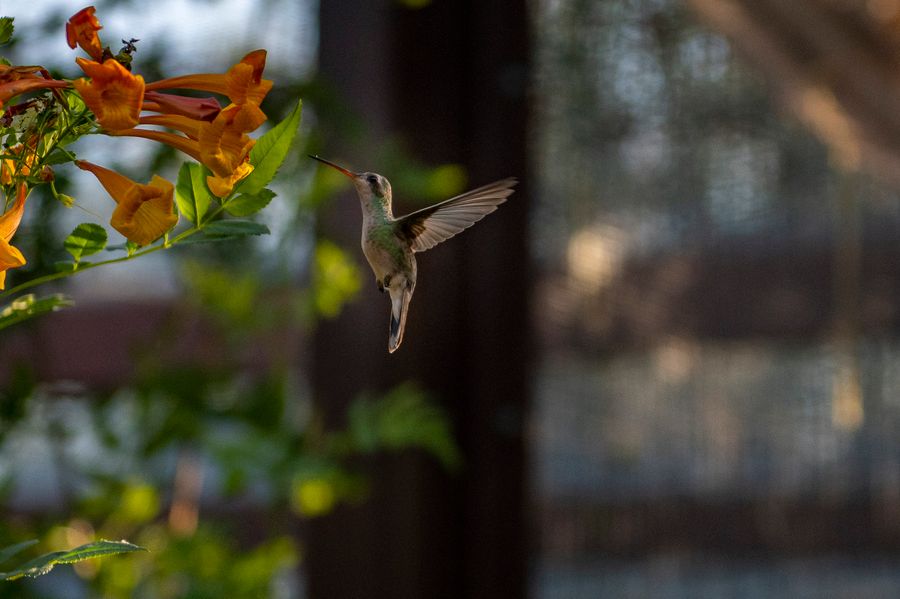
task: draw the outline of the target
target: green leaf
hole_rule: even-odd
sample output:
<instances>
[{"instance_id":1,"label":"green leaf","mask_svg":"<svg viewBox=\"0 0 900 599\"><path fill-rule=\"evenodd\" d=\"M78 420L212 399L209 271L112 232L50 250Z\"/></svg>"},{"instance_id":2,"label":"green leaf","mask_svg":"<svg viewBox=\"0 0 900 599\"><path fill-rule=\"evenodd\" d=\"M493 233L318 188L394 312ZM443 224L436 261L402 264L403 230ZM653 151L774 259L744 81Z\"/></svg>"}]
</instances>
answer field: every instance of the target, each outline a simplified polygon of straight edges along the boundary
<instances>
[{"instance_id":1,"label":"green leaf","mask_svg":"<svg viewBox=\"0 0 900 599\"><path fill-rule=\"evenodd\" d=\"M10 572L0 572L0 580L15 580L24 576L35 577L49 573L57 564L70 564L101 557L139 551L148 551L144 548L124 541L112 541L102 540L83 545L70 551L59 551L45 554L25 564L19 568Z\"/></svg>"},{"instance_id":2,"label":"green leaf","mask_svg":"<svg viewBox=\"0 0 900 599\"><path fill-rule=\"evenodd\" d=\"M422 392L409 384L397 387L377 402L363 398L354 401L349 408L348 417L349 430L354 446L365 454L387 449L393 451L411 448L418 448L429 452L451 470L457 469L461 463L461 455L453 437L450 421L444 411L436 404L428 400Z\"/></svg>"},{"instance_id":3,"label":"green leaf","mask_svg":"<svg viewBox=\"0 0 900 599\"><path fill-rule=\"evenodd\" d=\"M236 219L231 219L227 220L220 220L209 223L205 226L204 231L208 236L241 236L269 234L270 232L266 225L252 221Z\"/></svg>"},{"instance_id":4,"label":"green leaf","mask_svg":"<svg viewBox=\"0 0 900 599\"><path fill-rule=\"evenodd\" d=\"M177 242L177 246L196 244L225 242L239 238L241 236L235 235L207 235L205 231L201 230L200 232L184 238Z\"/></svg>"},{"instance_id":5,"label":"green leaf","mask_svg":"<svg viewBox=\"0 0 900 599\"><path fill-rule=\"evenodd\" d=\"M230 214L234 216L248 216L262 209L277 195L269 189L264 188L255 194L241 194L225 204L225 210Z\"/></svg>"},{"instance_id":6,"label":"green leaf","mask_svg":"<svg viewBox=\"0 0 900 599\"><path fill-rule=\"evenodd\" d=\"M70 152L58 146L57 146L41 161L47 165L56 165L70 162L74 159L74 155Z\"/></svg>"},{"instance_id":7,"label":"green leaf","mask_svg":"<svg viewBox=\"0 0 900 599\"><path fill-rule=\"evenodd\" d=\"M61 294L55 294L38 299L31 293L18 298L0 310L0 330L7 327L40 315L74 305L71 299Z\"/></svg>"},{"instance_id":8,"label":"green leaf","mask_svg":"<svg viewBox=\"0 0 900 599\"><path fill-rule=\"evenodd\" d=\"M259 139L250 152L250 161L255 169L236 186L237 192L255 195L269 184L286 157L290 149L300 123L302 107L302 101L298 101L296 107L287 117Z\"/></svg>"},{"instance_id":9,"label":"green leaf","mask_svg":"<svg viewBox=\"0 0 900 599\"><path fill-rule=\"evenodd\" d=\"M4 45L10 42L14 31L13 17L0 17L0 45Z\"/></svg>"},{"instance_id":10,"label":"green leaf","mask_svg":"<svg viewBox=\"0 0 900 599\"><path fill-rule=\"evenodd\" d=\"M92 223L82 223L76 227L70 235L65 239L64 244L65 249L72 255L77 263L82 257L91 255L103 250L107 242L107 235L106 231L102 226Z\"/></svg>"},{"instance_id":11,"label":"green leaf","mask_svg":"<svg viewBox=\"0 0 900 599\"><path fill-rule=\"evenodd\" d=\"M175 193L176 204L182 216L188 220L194 225L198 226L209 207L212 197L206 185L206 178L210 173L205 167L196 163L184 163L179 170Z\"/></svg>"},{"instance_id":12,"label":"green leaf","mask_svg":"<svg viewBox=\"0 0 900 599\"><path fill-rule=\"evenodd\" d=\"M38 540L29 540L3 548L0 552L0 563L4 563L9 559L24 550L38 543Z\"/></svg>"},{"instance_id":13,"label":"green leaf","mask_svg":"<svg viewBox=\"0 0 900 599\"><path fill-rule=\"evenodd\" d=\"M54 263L54 270L57 272L73 272L78 269L79 263L74 262L70 261L59 261Z\"/></svg>"}]
</instances>

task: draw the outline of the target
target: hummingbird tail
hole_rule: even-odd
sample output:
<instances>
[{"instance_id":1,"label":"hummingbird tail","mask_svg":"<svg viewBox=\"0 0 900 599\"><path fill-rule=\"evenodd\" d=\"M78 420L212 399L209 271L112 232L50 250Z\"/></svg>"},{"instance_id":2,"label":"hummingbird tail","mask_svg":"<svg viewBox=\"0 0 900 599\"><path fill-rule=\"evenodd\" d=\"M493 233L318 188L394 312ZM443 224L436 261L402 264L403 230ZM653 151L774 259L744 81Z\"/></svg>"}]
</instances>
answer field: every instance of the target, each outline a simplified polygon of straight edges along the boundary
<instances>
[{"instance_id":1,"label":"hummingbird tail","mask_svg":"<svg viewBox=\"0 0 900 599\"><path fill-rule=\"evenodd\" d=\"M412 287L403 286L399 289L390 288L392 305L391 313L389 339L389 352L392 353L397 350L402 341L406 323L407 312L409 303L412 296Z\"/></svg>"}]
</instances>

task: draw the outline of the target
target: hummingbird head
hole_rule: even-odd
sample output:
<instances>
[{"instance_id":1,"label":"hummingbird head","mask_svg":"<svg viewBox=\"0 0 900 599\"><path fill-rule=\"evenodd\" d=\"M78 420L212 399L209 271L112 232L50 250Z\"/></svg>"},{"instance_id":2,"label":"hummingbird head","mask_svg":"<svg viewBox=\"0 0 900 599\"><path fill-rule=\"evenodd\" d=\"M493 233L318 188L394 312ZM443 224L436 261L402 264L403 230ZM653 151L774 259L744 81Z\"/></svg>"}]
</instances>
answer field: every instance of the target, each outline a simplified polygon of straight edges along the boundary
<instances>
[{"instance_id":1,"label":"hummingbird head","mask_svg":"<svg viewBox=\"0 0 900 599\"><path fill-rule=\"evenodd\" d=\"M376 173L368 172L355 173L330 161L326 160L314 155L308 155L312 158L337 170L352 180L361 201L365 207L372 207L376 204L383 208L389 209L391 205L391 187L389 181L384 177Z\"/></svg>"},{"instance_id":2,"label":"hummingbird head","mask_svg":"<svg viewBox=\"0 0 900 599\"><path fill-rule=\"evenodd\" d=\"M365 194L370 194L375 198L380 199L389 204L391 199L391 187L389 181L384 177L376 173L368 172L364 172L356 175L354 179L354 183L361 198Z\"/></svg>"}]
</instances>

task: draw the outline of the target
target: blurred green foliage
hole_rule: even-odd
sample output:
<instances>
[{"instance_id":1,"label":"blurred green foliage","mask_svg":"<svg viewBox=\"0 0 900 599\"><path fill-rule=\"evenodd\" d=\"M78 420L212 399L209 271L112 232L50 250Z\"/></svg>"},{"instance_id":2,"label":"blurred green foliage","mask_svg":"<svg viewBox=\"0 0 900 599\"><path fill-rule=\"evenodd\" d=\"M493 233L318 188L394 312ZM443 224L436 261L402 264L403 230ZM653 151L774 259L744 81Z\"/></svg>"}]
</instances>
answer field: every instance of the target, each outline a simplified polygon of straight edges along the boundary
<instances>
[{"instance_id":1,"label":"blurred green foliage","mask_svg":"<svg viewBox=\"0 0 900 599\"><path fill-rule=\"evenodd\" d=\"M297 367L301 337L318 316L334 316L359 288L359 271L347 253L324 239L317 244L312 288L273 283L259 270L204 260L186 260L182 266L183 300L145 348L134 354L138 374L129 385L99 394L82 389L62 394L41 383L29 368L19 368L0 398L0 455L11 455L11 448L25 436L50 448L54 457L47 477L56 478L60 505L49 513L24 511L0 523L0 546L35 537L42 538L34 553L60 550L99 538L127 538L150 552L78 565L78 582L66 578L64 585L82 584L101 597L270 597L276 585L296 585L296 566L302 557L297 521L330 513L339 503L365 501L369 482L358 468L360 456L413 449L430 453L451 469L461 462L446 415L412 383L378 397L361 397L349 406L345 429L325 430L315 412ZM208 343L197 353L180 345L187 324L199 318ZM43 596L29 582L8 583L20 597ZM5 494L9 500L18 487L14 467ZM83 447L94 447L86 458Z\"/></svg>"},{"instance_id":2,"label":"blurred green foliage","mask_svg":"<svg viewBox=\"0 0 900 599\"><path fill-rule=\"evenodd\" d=\"M340 247L327 240L322 240L317 243L315 251L313 277L313 306L316 313L324 317L329 318L337 316L346 302L351 300L361 288L361 270L347 255Z\"/></svg>"},{"instance_id":3,"label":"blurred green foliage","mask_svg":"<svg viewBox=\"0 0 900 599\"><path fill-rule=\"evenodd\" d=\"M191 261L184 266L185 302L151 344L136 357L139 374L131 384L99 395L85 390L60 396L22 370L3 394L4 436L0 436L0 453L7 455L23 433L53 449L53 469L67 524L59 527L60 513L24 512L0 524L0 546L38 535L42 541L35 551L54 551L97 538L125 538L148 549L149 553L83 564L76 571L82 583L102 597L271 597L274 585L291 584L302 550L296 536L298 519L326 515L342 502L365 501L369 483L359 469L359 457L385 451L421 450L430 453L451 469L461 462L446 415L415 385L404 385L380 397L361 397L350 405L345 429L325 431L298 376L290 347L299 341L295 334L278 340L276 333L306 330L309 291L302 289L274 289L263 284L258 273ZM159 347L177 348L187 314L202 313L206 334L216 341L209 353L185 356L160 354ZM14 582L19 597L38 596L26 583ZM268 339L269 353L259 362L260 339Z\"/></svg>"},{"instance_id":4,"label":"blurred green foliage","mask_svg":"<svg viewBox=\"0 0 900 599\"><path fill-rule=\"evenodd\" d=\"M316 234L318 212L334 201L348 201L346 180L304 158L325 143L349 145L365 133L365 122L321 81L299 81L289 73L272 73L276 84L264 107L273 124L288 115L300 95L315 127L305 125L281 172L292 174L287 185L272 186L278 197L248 189L225 209L248 224L273 230L267 239L249 236L222 244L196 244L176 255L181 289L167 323L142 347L134 349L135 378L117 388L101 390L43 382L35 365L17 364L0 392L0 529L0 548L37 537L26 558L73 547L100 538L125 538L149 550L119 558L87 561L39 579L4 583L0 592L23 598L73 596L120 598L297 597L297 566L303 559L301 522L366 499L369 483L359 466L372 454L410 450L428 453L453 470L461 461L446 414L418 387L410 383L378 396L362 396L350 405L343 428L328 431L316 413L302 370L305 341L318 318L334 318L359 293L364 275L357 247L345 248ZM462 192L467 184L465 169L453 164L432 167L415 161L399 139L388 138L368 163L353 166L386 173L400 202L434 202ZM22 249L30 256L27 267L10 274L12 284L51 272L66 253L59 243L61 202L34 194L35 217L20 231ZM149 76L160 71L165 50L141 43L142 68ZM173 171L177 160L171 150L161 146L149 161L154 172ZM50 310L55 303L38 300L24 308ZM37 492L27 486L35 473L42 483ZM56 31L64 14L48 15ZM64 186L67 173L60 169L57 181ZM39 503L29 499L52 488Z\"/></svg>"}]
</instances>

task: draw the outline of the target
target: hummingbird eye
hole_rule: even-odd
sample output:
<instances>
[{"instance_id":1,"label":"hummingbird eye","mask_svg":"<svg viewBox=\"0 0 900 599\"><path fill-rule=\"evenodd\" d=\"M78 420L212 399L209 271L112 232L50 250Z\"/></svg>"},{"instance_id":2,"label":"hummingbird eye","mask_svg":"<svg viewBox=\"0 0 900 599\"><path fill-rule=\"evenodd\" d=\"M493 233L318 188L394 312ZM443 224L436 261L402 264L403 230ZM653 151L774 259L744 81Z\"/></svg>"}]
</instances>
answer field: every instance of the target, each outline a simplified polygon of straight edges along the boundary
<instances>
[{"instance_id":1,"label":"hummingbird eye","mask_svg":"<svg viewBox=\"0 0 900 599\"><path fill-rule=\"evenodd\" d=\"M371 184L377 184L378 181L376 175L372 174L367 177L367 181Z\"/></svg>"}]
</instances>

